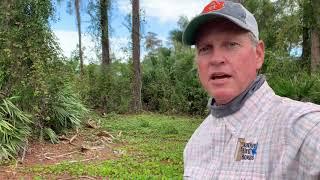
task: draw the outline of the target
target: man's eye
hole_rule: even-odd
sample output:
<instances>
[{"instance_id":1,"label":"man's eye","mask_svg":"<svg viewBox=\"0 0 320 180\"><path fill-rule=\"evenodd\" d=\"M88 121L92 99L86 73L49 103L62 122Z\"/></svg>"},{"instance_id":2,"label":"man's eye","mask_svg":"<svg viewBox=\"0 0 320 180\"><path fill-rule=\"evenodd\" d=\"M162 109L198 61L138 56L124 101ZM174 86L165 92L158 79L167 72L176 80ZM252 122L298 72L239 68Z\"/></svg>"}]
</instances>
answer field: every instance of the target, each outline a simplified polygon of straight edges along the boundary
<instances>
[{"instance_id":1,"label":"man's eye","mask_svg":"<svg viewBox=\"0 0 320 180\"><path fill-rule=\"evenodd\" d=\"M229 48L233 48L239 46L240 44L236 42L230 42L226 43L226 46Z\"/></svg>"},{"instance_id":2,"label":"man's eye","mask_svg":"<svg viewBox=\"0 0 320 180\"><path fill-rule=\"evenodd\" d=\"M209 51L210 49L210 47L208 46L203 47L199 48L198 53L205 53Z\"/></svg>"}]
</instances>

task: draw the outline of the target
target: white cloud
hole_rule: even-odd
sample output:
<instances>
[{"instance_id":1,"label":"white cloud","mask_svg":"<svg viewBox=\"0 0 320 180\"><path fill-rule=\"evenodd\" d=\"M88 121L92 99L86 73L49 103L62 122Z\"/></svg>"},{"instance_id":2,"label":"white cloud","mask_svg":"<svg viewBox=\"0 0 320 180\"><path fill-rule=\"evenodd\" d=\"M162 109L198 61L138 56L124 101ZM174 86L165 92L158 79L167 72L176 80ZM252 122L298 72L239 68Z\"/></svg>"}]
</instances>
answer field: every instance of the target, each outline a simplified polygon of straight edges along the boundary
<instances>
[{"instance_id":1,"label":"white cloud","mask_svg":"<svg viewBox=\"0 0 320 180\"><path fill-rule=\"evenodd\" d=\"M189 18L193 17L200 13L205 4L206 4L212 0L141 0L141 7L145 12L145 16L154 18L159 19L159 22L177 22L180 15L185 15ZM57 37L64 55L67 57L71 57L71 52L75 50L78 43L78 38L77 31L55 30L54 32ZM122 50L127 47L131 37L127 33L118 37L111 37L110 42L111 51L115 54L117 58L122 59L127 59L129 54ZM84 60L86 64L87 64L93 60L98 63L98 59L96 55L96 51L94 50L95 44L93 39L89 35L83 34L82 37L82 43L85 48L84 55ZM131 12L131 5L130 0L118 0L116 5L122 13L126 14ZM163 45L167 43L166 37L158 37L163 41ZM141 51L142 58L146 53L142 46Z\"/></svg>"},{"instance_id":2,"label":"white cloud","mask_svg":"<svg viewBox=\"0 0 320 180\"><path fill-rule=\"evenodd\" d=\"M78 42L77 32L70 31L56 30L58 31L54 31L54 35L55 34L60 45L60 47L63 51L63 54L68 57L70 56L72 51L76 48L77 40Z\"/></svg>"},{"instance_id":3,"label":"white cloud","mask_svg":"<svg viewBox=\"0 0 320 180\"><path fill-rule=\"evenodd\" d=\"M210 2L210 0L141 0L141 8L145 11L146 15L146 16L150 16L158 18L162 22L177 22L178 18L182 15L186 15L189 19L195 16L200 13L202 9L206 4ZM122 12L127 13L131 12L131 7L130 0L119 0L118 2L119 8Z\"/></svg>"},{"instance_id":4,"label":"white cloud","mask_svg":"<svg viewBox=\"0 0 320 180\"><path fill-rule=\"evenodd\" d=\"M72 52L76 49L78 42L78 36L77 31L71 31L57 30L53 32L56 36L61 49L63 50L63 54L67 57L70 57ZM85 47L84 54L84 63L87 64L91 62L99 62L99 61L96 55L95 47L95 43L91 36L83 33L82 38L82 42L84 49ZM126 58L126 54L123 50L123 48L128 46L129 39L124 37L114 37L109 39L111 40L110 41L111 53L114 53L117 58L124 59Z\"/></svg>"},{"instance_id":5,"label":"white cloud","mask_svg":"<svg viewBox=\"0 0 320 180\"><path fill-rule=\"evenodd\" d=\"M123 60L124 60L128 59L128 55L125 51L124 49L128 48L128 44L131 42L130 37L111 37L110 39L111 53L115 54L116 58Z\"/></svg>"},{"instance_id":6,"label":"white cloud","mask_svg":"<svg viewBox=\"0 0 320 180\"><path fill-rule=\"evenodd\" d=\"M69 31L61 30L57 30L53 32L56 36L61 49L62 49L63 53L66 57L70 57L73 51L77 48L78 40L78 35L77 31ZM87 57L83 59L87 65L89 63L89 59L95 58L95 54L93 50L92 50L94 47L94 42L93 42L91 37L87 35L82 35L82 43L84 48L85 46L84 55Z\"/></svg>"}]
</instances>

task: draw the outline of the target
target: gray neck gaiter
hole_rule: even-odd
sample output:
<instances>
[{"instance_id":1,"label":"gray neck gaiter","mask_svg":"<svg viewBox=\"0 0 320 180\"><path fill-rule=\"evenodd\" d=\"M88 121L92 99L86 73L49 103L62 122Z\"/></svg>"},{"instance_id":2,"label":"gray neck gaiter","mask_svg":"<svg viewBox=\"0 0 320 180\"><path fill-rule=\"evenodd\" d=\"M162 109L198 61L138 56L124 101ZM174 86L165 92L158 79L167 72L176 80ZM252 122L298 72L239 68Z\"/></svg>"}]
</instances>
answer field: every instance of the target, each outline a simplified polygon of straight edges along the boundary
<instances>
[{"instance_id":1,"label":"gray neck gaiter","mask_svg":"<svg viewBox=\"0 0 320 180\"><path fill-rule=\"evenodd\" d=\"M259 75L248 87L247 89L238 96L232 100L232 101L227 104L223 105L219 105L219 106L215 104L215 100L212 98L209 102L209 107L211 111L211 113L214 117L219 118L227 116L232 114L239 110L250 96L257 90L260 88L265 81L265 76L263 75Z\"/></svg>"}]
</instances>

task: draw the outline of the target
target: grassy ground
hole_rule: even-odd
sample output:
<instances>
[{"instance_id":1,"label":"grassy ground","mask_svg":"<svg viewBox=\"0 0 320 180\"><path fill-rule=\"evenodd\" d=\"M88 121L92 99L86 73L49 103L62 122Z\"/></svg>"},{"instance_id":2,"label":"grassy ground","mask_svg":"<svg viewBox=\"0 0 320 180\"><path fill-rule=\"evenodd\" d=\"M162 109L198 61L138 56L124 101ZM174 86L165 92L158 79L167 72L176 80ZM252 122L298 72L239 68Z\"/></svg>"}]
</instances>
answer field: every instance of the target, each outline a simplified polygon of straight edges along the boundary
<instances>
[{"instance_id":1,"label":"grassy ground","mask_svg":"<svg viewBox=\"0 0 320 180\"><path fill-rule=\"evenodd\" d=\"M144 114L142 115L109 115L108 117L101 119L101 126L107 131L116 134L122 132L121 138L118 141L119 145L115 150L122 153L119 157L114 159L96 163L74 163L70 164L66 163L55 165L34 167L27 170L31 173L51 174L52 175L67 174L74 177L86 176L95 177L107 177L113 179L182 179L183 169L183 160L182 156L184 147L186 143L196 128L201 122L200 118L193 118L169 116L152 114Z\"/></svg>"}]
</instances>

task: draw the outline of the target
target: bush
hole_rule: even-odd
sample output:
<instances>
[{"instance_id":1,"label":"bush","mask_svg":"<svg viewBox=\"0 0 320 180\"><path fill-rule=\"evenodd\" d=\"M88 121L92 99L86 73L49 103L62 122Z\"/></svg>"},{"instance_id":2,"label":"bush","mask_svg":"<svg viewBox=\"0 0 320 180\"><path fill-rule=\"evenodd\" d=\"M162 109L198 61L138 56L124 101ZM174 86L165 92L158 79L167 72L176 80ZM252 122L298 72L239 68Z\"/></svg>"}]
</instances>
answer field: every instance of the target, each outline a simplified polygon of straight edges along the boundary
<instances>
[{"instance_id":1,"label":"bush","mask_svg":"<svg viewBox=\"0 0 320 180\"><path fill-rule=\"evenodd\" d=\"M279 59L281 56L277 55L278 59L275 59L276 53L267 52L267 58L262 69L262 73L266 75L268 82L276 94L293 99L301 101L308 101L316 103L320 103L319 98L320 87L320 83L319 74L310 74L308 69L302 66L299 60L293 57L282 56L282 59Z\"/></svg>"},{"instance_id":2,"label":"bush","mask_svg":"<svg viewBox=\"0 0 320 180\"><path fill-rule=\"evenodd\" d=\"M201 86L198 80L194 59L194 50L190 48L178 44L175 48L170 49L164 48L160 48L150 53L144 60L142 66L144 70L142 80L143 81L142 92L144 108L151 111L175 113L183 114L204 115L207 111L206 107L208 96Z\"/></svg>"},{"instance_id":3,"label":"bush","mask_svg":"<svg viewBox=\"0 0 320 180\"><path fill-rule=\"evenodd\" d=\"M31 130L40 137L49 136L52 142L57 142L56 133L62 132L67 128L78 126L80 123L80 119L86 109L81 103L79 98L75 96L73 91L68 83L73 81L75 74L69 74L69 67L60 54L62 54L54 35L49 26L49 18L53 16L53 8L50 0L37 1L35 0L28 0L24 1L18 1L7 6L0 6L4 8L0 13L0 24L5 25L0 27L0 86L1 102L0 107L1 139L0 156L5 159L15 156L26 140ZM20 97L14 99L13 105L12 100L7 97Z\"/></svg>"},{"instance_id":4,"label":"bush","mask_svg":"<svg viewBox=\"0 0 320 180\"><path fill-rule=\"evenodd\" d=\"M58 142L56 135L62 133L66 130L78 127L80 127L83 117L88 113L88 109L84 106L80 100L80 98L76 96L76 94L72 91L70 87L66 87L52 96L48 100L48 102L45 107L38 116L37 122L38 121L40 125L37 129L39 130L38 135L39 133L41 139L44 138L49 139L53 144Z\"/></svg>"},{"instance_id":5,"label":"bush","mask_svg":"<svg viewBox=\"0 0 320 180\"><path fill-rule=\"evenodd\" d=\"M128 111L129 105L131 98L131 82L130 77L131 73L130 68L130 64L126 63L122 63L118 61L115 61L107 68L103 70L101 69L100 65L91 64L87 66L85 70L86 72L83 78L78 84L79 88L79 92L87 105L104 113L109 113L113 112L120 113L124 113Z\"/></svg>"},{"instance_id":6,"label":"bush","mask_svg":"<svg viewBox=\"0 0 320 180\"><path fill-rule=\"evenodd\" d=\"M22 111L16 106L11 102L18 97L9 98L3 99L0 105L0 162L10 159L15 157L20 150L22 150L26 143L31 131L31 120L30 116Z\"/></svg>"}]
</instances>

